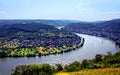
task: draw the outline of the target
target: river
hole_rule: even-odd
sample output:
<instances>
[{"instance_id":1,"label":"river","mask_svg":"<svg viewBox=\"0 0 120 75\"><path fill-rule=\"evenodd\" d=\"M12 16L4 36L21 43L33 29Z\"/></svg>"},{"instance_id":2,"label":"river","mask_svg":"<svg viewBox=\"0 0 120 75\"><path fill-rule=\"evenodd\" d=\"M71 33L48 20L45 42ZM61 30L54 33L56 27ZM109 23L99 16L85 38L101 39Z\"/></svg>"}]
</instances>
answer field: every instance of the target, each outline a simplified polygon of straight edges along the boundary
<instances>
[{"instance_id":1,"label":"river","mask_svg":"<svg viewBox=\"0 0 120 75\"><path fill-rule=\"evenodd\" d=\"M48 63L54 65L58 63L65 65L66 64L70 63L74 61L83 61L81 60L88 58L86 59L90 59L95 58L93 57L97 54L107 54L107 52L109 52L113 53L117 52L118 48L116 47L115 42L112 41L104 38L94 36L82 34L77 34L78 36L82 36L85 40L84 45L80 48L76 50L71 51L66 53L60 54L52 55L37 57L28 57L30 58L26 57L14 58L8 58L10 57L6 58L0 59L0 75L10 75L12 68L13 68L18 65L29 64L33 64L33 63L37 64L44 63Z\"/></svg>"}]
</instances>

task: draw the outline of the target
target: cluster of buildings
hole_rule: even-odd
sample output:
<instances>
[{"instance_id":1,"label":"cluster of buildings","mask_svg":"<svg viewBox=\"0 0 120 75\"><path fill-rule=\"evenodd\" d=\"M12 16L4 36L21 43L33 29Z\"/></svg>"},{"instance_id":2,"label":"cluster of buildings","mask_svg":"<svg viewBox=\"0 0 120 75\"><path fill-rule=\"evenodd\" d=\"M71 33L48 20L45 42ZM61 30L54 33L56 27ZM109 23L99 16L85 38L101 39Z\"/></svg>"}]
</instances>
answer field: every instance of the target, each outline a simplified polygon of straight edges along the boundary
<instances>
[{"instance_id":1,"label":"cluster of buildings","mask_svg":"<svg viewBox=\"0 0 120 75\"><path fill-rule=\"evenodd\" d=\"M66 37L53 36L47 37L38 37L30 39L31 38L26 38L22 37L22 39L14 38L16 39L11 39L10 41L6 40L2 42L0 42L0 48L9 48L24 47L35 47L40 46L51 47L49 48L53 47L51 48L62 47L64 45L68 47L73 47L71 46L79 44L81 40L80 37L79 37L76 35L72 36Z\"/></svg>"}]
</instances>

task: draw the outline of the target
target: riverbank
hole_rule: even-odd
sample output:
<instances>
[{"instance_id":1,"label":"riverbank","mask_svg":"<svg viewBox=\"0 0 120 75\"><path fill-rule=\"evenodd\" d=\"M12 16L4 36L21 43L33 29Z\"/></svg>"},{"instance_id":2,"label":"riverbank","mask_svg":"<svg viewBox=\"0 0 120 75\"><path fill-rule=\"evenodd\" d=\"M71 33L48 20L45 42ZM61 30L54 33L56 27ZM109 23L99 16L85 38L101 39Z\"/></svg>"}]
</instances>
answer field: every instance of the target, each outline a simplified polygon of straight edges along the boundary
<instances>
[{"instance_id":1,"label":"riverbank","mask_svg":"<svg viewBox=\"0 0 120 75\"><path fill-rule=\"evenodd\" d=\"M25 74L26 75L40 75L38 74L45 75L54 75L52 74L59 75L59 73L59 72L63 72L65 73L62 73L63 74L70 74L74 75L79 74L87 74L89 75L94 74L98 75L98 74L102 75L104 74L108 75L110 73L114 74L118 73L116 74L120 73L120 62L119 64L120 60L119 61L120 57L120 51L116 52L118 53L113 54L109 53L106 55L98 54L92 59L86 59L82 60L82 62L75 61L71 63L64 66L61 64L55 64L55 66L53 66L49 64L44 63L42 64L37 64L21 65L17 66L12 70L12 74L10 75L19 75L17 74L21 75ZM119 71L118 69L119 67ZM58 73L56 74L54 73ZM107 70L104 70L105 69ZM99 72L101 73L98 73Z\"/></svg>"},{"instance_id":2,"label":"riverbank","mask_svg":"<svg viewBox=\"0 0 120 75\"><path fill-rule=\"evenodd\" d=\"M82 31L78 32L76 32L72 31L75 33L84 34L93 36L100 37L110 40L114 41L119 48L120 48L120 42L118 41L115 40L117 39L113 38L117 36L111 36L107 34L106 36L105 34L98 32L87 31L81 32Z\"/></svg>"},{"instance_id":3,"label":"riverbank","mask_svg":"<svg viewBox=\"0 0 120 75\"><path fill-rule=\"evenodd\" d=\"M76 38L77 37L76 41L77 39L77 42L74 42L75 39L73 41L75 44L72 45L72 47L68 47L67 45L62 45L64 46L60 47L55 48L57 47L52 47L48 48L43 46L35 47L24 47L20 48L22 47L18 48L7 48L9 49L5 48L6 49L2 48L0 50L0 58L9 57L28 57L43 56L55 54L58 54L71 51L74 50L75 50L83 46L84 42L84 38L80 37L76 35L75 38Z\"/></svg>"},{"instance_id":4,"label":"riverbank","mask_svg":"<svg viewBox=\"0 0 120 75\"><path fill-rule=\"evenodd\" d=\"M75 48L71 47L69 47L66 49L61 50L60 54L61 53L68 52L74 50L75 50L83 46L85 39L81 37L81 41Z\"/></svg>"},{"instance_id":5,"label":"riverbank","mask_svg":"<svg viewBox=\"0 0 120 75\"><path fill-rule=\"evenodd\" d=\"M107 34L107 35L101 33L97 34L99 33L93 33L89 32L83 33L79 32L82 34L85 34L95 36L104 38L114 41L119 48L120 48L120 41L118 41L113 37L117 37L115 36L111 36Z\"/></svg>"}]
</instances>

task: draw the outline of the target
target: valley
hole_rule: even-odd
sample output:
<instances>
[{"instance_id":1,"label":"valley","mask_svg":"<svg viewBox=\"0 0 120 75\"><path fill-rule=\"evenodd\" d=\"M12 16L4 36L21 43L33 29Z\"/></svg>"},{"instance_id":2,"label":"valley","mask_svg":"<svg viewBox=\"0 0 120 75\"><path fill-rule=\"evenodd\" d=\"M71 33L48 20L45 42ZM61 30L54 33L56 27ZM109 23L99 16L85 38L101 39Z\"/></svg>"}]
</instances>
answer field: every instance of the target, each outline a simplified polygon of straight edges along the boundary
<instances>
[{"instance_id":1,"label":"valley","mask_svg":"<svg viewBox=\"0 0 120 75\"><path fill-rule=\"evenodd\" d=\"M111 21L107 21L108 24L103 24L107 22L94 23L82 22L74 23L70 23L67 25L58 26L50 25L45 24L36 22L23 23L5 24L7 25L1 24L0 27L0 66L4 68L0 69L0 73L4 74L9 74L11 73L11 69L16 68L14 67L18 65L33 64L31 63L38 64L47 63L53 65L59 63L63 65L66 65L71 63L75 61L81 61L85 59L92 59L98 54L105 54L108 52L109 54L109 52L113 54L117 52L119 48L117 47L119 44L119 22L117 20L117 25L116 22L111 23ZM114 28L113 24L118 26L116 29L116 27ZM9 67L7 70L5 66L7 66ZM108 26L105 25L110 25L110 27ZM56 28L59 27L61 28Z\"/></svg>"}]
</instances>

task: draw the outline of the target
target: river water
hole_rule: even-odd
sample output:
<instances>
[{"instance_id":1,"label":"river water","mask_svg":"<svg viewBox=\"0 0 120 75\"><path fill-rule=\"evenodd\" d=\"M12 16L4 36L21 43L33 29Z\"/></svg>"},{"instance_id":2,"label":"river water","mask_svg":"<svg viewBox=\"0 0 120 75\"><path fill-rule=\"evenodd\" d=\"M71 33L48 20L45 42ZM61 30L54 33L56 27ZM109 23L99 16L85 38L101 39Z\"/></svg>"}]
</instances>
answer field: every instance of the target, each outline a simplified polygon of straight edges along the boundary
<instances>
[{"instance_id":1,"label":"river water","mask_svg":"<svg viewBox=\"0 0 120 75\"><path fill-rule=\"evenodd\" d=\"M65 65L66 64L70 63L74 61L82 61L84 59L90 59L95 58L93 57L97 54L107 54L107 52L109 52L113 53L117 52L118 48L116 47L115 42L114 42L110 40L99 37L89 35L81 34L77 34L78 36L82 36L85 40L84 45L80 48L76 50L71 51L66 53L61 54L51 55L38 57L34 57L26 58L28 57L12 58L8 58L10 57L6 58L0 59L0 75L10 75L12 68L13 68L18 65L29 64L33 64L33 63L37 64L44 63L48 63L52 65L54 65L58 63Z\"/></svg>"}]
</instances>

